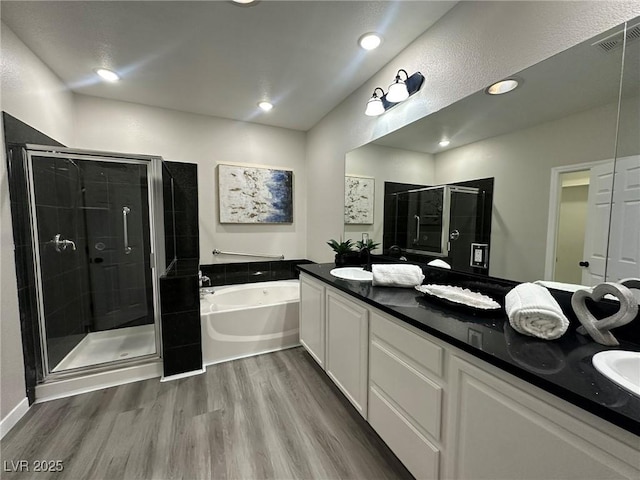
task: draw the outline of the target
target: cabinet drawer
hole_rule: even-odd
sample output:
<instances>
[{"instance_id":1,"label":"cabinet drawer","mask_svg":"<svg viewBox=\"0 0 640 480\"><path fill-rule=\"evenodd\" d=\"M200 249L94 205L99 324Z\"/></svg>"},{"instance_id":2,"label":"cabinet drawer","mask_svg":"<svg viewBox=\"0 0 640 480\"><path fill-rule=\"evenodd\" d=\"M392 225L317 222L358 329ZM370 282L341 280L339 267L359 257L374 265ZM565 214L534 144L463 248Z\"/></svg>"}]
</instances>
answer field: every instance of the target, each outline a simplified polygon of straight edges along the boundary
<instances>
[{"instance_id":1,"label":"cabinet drawer","mask_svg":"<svg viewBox=\"0 0 640 480\"><path fill-rule=\"evenodd\" d=\"M439 472L439 451L419 432L379 393L375 387L371 387L369 398L369 422L384 441L416 479L437 479Z\"/></svg>"},{"instance_id":2,"label":"cabinet drawer","mask_svg":"<svg viewBox=\"0 0 640 480\"><path fill-rule=\"evenodd\" d=\"M378 388L394 403L396 408L416 427L423 433L428 433L436 440L440 441L441 425L441 414L442 388L427 378L394 354L375 342L372 342L370 352L370 379L373 385Z\"/></svg>"},{"instance_id":3,"label":"cabinet drawer","mask_svg":"<svg viewBox=\"0 0 640 480\"><path fill-rule=\"evenodd\" d=\"M403 358L419 370L426 370L439 377L443 376L443 348L428 340L420 333L397 324L393 321L386 318L374 311L371 311L371 323L370 327L373 341L377 337L383 344L387 344L391 349L397 351L399 357Z\"/></svg>"}]
</instances>

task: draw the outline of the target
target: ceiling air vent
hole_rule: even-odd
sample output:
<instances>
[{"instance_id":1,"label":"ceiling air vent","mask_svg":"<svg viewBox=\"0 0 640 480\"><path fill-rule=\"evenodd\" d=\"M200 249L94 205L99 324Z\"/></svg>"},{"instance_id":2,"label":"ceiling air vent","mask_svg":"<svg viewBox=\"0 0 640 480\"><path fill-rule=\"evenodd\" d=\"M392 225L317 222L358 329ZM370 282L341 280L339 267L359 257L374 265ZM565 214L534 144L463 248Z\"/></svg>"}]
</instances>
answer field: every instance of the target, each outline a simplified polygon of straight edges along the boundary
<instances>
[{"instance_id":1,"label":"ceiling air vent","mask_svg":"<svg viewBox=\"0 0 640 480\"><path fill-rule=\"evenodd\" d=\"M621 30L591 45L600 47L605 52L609 52L621 47L623 46L624 30ZM640 39L640 23L627 28L626 35L627 43Z\"/></svg>"}]
</instances>

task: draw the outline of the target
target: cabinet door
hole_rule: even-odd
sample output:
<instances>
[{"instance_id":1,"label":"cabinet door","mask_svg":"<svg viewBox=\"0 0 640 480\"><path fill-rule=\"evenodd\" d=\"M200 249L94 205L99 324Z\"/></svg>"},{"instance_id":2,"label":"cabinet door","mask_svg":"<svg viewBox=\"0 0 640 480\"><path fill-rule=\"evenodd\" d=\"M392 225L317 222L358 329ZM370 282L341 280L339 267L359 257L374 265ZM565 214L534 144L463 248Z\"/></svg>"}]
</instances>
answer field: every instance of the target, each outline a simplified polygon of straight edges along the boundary
<instances>
[{"instance_id":1,"label":"cabinet door","mask_svg":"<svg viewBox=\"0 0 640 480\"><path fill-rule=\"evenodd\" d=\"M362 415L367 418L368 347L368 310L350 300L327 289L326 296L327 328L327 345L326 372L338 387Z\"/></svg>"},{"instance_id":2,"label":"cabinet door","mask_svg":"<svg viewBox=\"0 0 640 480\"><path fill-rule=\"evenodd\" d=\"M321 367L325 368L325 287L321 284L312 280L307 276L303 274L300 277L300 289L299 330L300 342Z\"/></svg>"},{"instance_id":3,"label":"cabinet door","mask_svg":"<svg viewBox=\"0 0 640 480\"><path fill-rule=\"evenodd\" d=\"M453 355L450 364L452 399L448 420L448 446L445 478L468 479L622 479L639 479L637 452L601 431L591 427L535 396Z\"/></svg>"}]
</instances>

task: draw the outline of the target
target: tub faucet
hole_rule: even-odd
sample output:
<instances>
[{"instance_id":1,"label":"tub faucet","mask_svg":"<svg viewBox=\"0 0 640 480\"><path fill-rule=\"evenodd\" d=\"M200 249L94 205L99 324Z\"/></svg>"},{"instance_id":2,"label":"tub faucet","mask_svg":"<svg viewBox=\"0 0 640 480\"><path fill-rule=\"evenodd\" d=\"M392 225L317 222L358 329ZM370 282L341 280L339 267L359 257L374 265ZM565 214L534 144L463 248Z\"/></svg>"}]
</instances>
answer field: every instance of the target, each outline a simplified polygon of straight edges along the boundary
<instances>
[{"instance_id":1,"label":"tub faucet","mask_svg":"<svg viewBox=\"0 0 640 480\"><path fill-rule=\"evenodd\" d=\"M199 286L200 288L205 287L210 287L211 285L211 281L209 277L205 275L204 276L200 270L199 273Z\"/></svg>"}]
</instances>

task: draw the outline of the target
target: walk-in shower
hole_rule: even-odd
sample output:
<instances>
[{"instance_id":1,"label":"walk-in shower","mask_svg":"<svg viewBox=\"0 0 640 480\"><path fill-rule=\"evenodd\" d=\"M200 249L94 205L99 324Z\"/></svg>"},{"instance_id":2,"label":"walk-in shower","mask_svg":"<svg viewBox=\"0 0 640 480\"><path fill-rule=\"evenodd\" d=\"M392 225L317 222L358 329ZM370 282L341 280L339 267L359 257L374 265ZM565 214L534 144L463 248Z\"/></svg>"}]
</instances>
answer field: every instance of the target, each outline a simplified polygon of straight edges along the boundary
<instances>
[{"instance_id":1,"label":"walk-in shower","mask_svg":"<svg viewBox=\"0 0 640 480\"><path fill-rule=\"evenodd\" d=\"M27 146L24 161L31 228L42 373L41 379L54 379L58 376L159 356L157 262L165 255L157 255L155 204L160 201L156 186L160 184L161 160L155 157L109 154L45 147Z\"/></svg>"}]
</instances>

